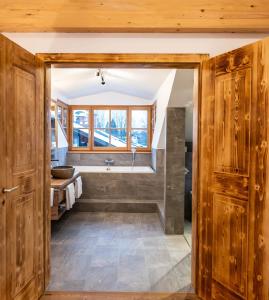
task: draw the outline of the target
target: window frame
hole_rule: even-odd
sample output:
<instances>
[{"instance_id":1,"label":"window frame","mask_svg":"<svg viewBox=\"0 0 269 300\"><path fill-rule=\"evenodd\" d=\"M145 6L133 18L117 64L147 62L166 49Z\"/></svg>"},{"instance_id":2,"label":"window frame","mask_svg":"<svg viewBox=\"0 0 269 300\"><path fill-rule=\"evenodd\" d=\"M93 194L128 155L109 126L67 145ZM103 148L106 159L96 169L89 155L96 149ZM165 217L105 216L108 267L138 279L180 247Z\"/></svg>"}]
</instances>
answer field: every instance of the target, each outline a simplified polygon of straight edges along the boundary
<instances>
[{"instance_id":1,"label":"window frame","mask_svg":"<svg viewBox=\"0 0 269 300\"><path fill-rule=\"evenodd\" d=\"M117 151L128 151L129 147L128 146L128 140L129 128L128 124L129 116L128 117L129 111L129 107L127 106L92 106L92 150L100 152L99 151L103 152L110 151L112 152ZM111 111L114 110L122 110L126 111L126 142L126 147L109 147L111 146L105 147L100 147L94 146L94 130L97 129L107 129L105 128L95 128L94 121L94 111L97 110L108 110L109 112L109 124L111 121ZM125 128L114 128L117 129L125 129ZM111 123L109 129L111 131ZM110 140L111 138L111 133L110 134Z\"/></svg>"},{"instance_id":2,"label":"window frame","mask_svg":"<svg viewBox=\"0 0 269 300\"><path fill-rule=\"evenodd\" d=\"M57 101L51 99L50 106L50 114L52 114L52 109L54 112L55 116L54 120L55 124L55 126L53 129L52 124L50 129L51 131L51 135L50 139L51 145L51 150L56 149L58 149L58 125L57 127L58 119L58 112ZM55 147L52 146L52 133L54 129L55 145ZM52 123L52 116L50 116L50 120Z\"/></svg>"},{"instance_id":3,"label":"window frame","mask_svg":"<svg viewBox=\"0 0 269 300\"><path fill-rule=\"evenodd\" d=\"M91 144L91 134L92 136L91 127L92 127L91 120L91 114L92 112L87 105L78 105L70 106L69 104L69 127L68 138L69 150L74 151L89 151ZM73 144L73 111L75 111L76 110L87 110L88 112L88 125L89 133L88 142L88 146L86 147L74 147Z\"/></svg>"},{"instance_id":4,"label":"window frame","mask_svg":"<svg viewBox=\"0 0 269 300\"><path fill-rule=\"evenodd\" d=\"M148 139L148 143L147 147L143 148L137 148L137 152L151 152L152 130L151 118L152 112L152 105L139 106L137 105L125 106L127 105L68 105L69 113L69 133L68 137L69 147L69 151L76 152L97 152L101 153L108 152L131 152L131 110L147 110L148 114L148 127L144 130L147 130ZM109 110L109 118L111 121L111 110L127 110L127 125L126 129L127 133L127 147L98 147L94 146L94 110ZM73 147L73 110L79 110L89 110L89 140L88 147Z\"/></svg>"},{"instance_id":5,"label":"window frame","mask_svg":"<svg viewBox=\"0 0 269 300\"><path fill-rule=\"evenodd\" d=\"M56 103L57 109L56 107L57 115L57 120L61 127L64 134L66 138L68 137L69 123L69 105L65 103L58 99L57 99ZM58 108L62 109L61 110L61 119L58 118ZM64 122L65 117L64 113L65 109L67 113L66 116L66 128L64 125L65 125L65 120ZM66 131L65 132L65 127L66 129Z\"/></svg>"}]
</instances>

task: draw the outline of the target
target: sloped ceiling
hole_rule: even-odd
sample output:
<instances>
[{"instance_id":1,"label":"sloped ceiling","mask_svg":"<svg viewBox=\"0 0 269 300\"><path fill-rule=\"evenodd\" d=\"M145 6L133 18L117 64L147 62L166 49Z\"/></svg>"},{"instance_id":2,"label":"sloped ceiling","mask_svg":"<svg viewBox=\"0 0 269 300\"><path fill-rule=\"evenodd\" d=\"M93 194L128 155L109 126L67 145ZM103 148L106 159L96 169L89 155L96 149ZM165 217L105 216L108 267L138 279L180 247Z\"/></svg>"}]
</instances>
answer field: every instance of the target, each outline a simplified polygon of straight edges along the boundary
<instances>
[{"instance_id":1,"label":"sloped ceiling","mask_svg":"<svg viewBox=\"0 0 269 300\"><path fill-rule=\"evenodd\" d=\"M78 68L53 68L51 76L52 80L52 89L56 89L65 99L71 99L96 94L107 92L115 92L137 97L140 97L152 101L156 93L163 82L171 71L171 69L102 69L104 77L105 85L101 85L101 78L96 76L98 69Z\"/></svg>"}]
</instances>

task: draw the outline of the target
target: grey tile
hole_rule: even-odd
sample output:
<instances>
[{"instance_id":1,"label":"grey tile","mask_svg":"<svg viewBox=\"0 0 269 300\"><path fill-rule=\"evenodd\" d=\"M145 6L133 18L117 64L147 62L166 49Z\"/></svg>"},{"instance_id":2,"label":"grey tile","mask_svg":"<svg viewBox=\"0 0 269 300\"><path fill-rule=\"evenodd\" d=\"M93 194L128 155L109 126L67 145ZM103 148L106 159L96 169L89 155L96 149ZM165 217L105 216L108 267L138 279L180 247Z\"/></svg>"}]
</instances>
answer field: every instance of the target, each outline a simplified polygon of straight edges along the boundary
<instances>
[{"instance_id":1,"label":"grey tile","mask_svg":"<svg viewBox=\"0 0 269 300\"><path fill-rule=\"evenodd\" d=\"M191 275L190 248L185 238L177 235L167 236L163 233L157 213L113 213L99 212L95 213L83 212L70 212L61 221L53 225L52 232L51 282L48 290L100 291L174 291L190 289Z\"/></svg>"}]
</instances>

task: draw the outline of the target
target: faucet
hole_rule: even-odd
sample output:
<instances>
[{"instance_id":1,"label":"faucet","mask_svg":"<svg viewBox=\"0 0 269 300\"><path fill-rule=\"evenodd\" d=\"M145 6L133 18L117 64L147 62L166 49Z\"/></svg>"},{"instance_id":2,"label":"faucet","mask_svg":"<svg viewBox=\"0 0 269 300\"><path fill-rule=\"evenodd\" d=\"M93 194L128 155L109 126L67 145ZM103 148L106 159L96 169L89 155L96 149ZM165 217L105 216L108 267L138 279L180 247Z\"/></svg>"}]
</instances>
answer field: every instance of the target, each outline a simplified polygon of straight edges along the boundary
<instances>
[{"instance_id":1,"label":"faucet","mask_svg":"<svg viewBox=\"0 0 269 300\"><path fill-rule=\"evenodd\" d=\"M135 160L136 154L136 147L132 147L131 149L132 155L132 167L134 167Z\"/></svg>"},{"instance_id":2,"label":"faucet","mask_svg":"<svg viewBox=\"0 0 269 300\"><path fill-rule=\"evenodd\" d=\"M110 166L114 164L114 160L112 159L107 159L104 161L107 167L107 170L110 170Z\"/></svg>"}]
</instances>

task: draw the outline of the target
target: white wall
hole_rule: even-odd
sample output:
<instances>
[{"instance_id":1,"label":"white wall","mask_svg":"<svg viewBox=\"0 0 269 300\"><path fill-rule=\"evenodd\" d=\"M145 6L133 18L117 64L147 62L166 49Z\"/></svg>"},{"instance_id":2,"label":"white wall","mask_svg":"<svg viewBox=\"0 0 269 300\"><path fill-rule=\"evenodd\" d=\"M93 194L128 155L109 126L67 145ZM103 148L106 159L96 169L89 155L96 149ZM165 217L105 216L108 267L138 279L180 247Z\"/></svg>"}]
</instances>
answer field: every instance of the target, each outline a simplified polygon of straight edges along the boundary
<instances>
[{"instance_id":1,"label":"white wall","mask_svg":"<svg viewBox=\"0 0 269 300\"><path fill-rule=\"evenodd\" d=\"M256 41L269 35L269 34L239 34L233 33L221 34L217 33L199 34L195 33L159 34L109 34L77 33L3 33L12 40L33 53L49 52L54 53L60 52L101 53L133 53L137 52L142 53L208 53L212 56L231 50Z\"/></svg>"},{"instance_id":2,"label":"white wall","mask_svg":"<svg viewBox=\"0 0 269 300\"><path fill-rule=\"evenodd\" d=\"M64 94L60 92L62 91L60 91L52 85L51 88L51 98L56 101L58 99L62 101L67 104L68 104L68 99L63 95Z\"/></svg>"},{"instance_id":3,"label":"white wall","mask_svg":"<svg viewBox=\"0 0 269 300\"><path fill-rule=\"evenodd\" d=\"M66 138L63 132L61 127L57 121L58 129L57 127L58 131L57 133L58 135L58 148L63 148L68 147L68 143Z\"/></svg>"},{"instance_id":4,"label":"white wall","mask_svg":"<svg viewBox=\"0 0 269 300\"><path fill-rule=\"evenodd\" d=\"M186 70L172 70L171 72L162 85L157 93L155 98L157 102L156 121L155 131L154 132L152 146L153 148L164 149L166 142L165 140L166 136L165 124L166 112L167 107L186 107L186 120L185 133L187 142L192 140L192 120L193 102L194 70L184 69Z\"/></svg>"},{"instance_id":5,"label":"white wall","mask_svg":"<svg viewBox=\"0 0 269 300\"><path fill-rule=\"evenodd\" d=\"M77 98L69 99L68 102L69 105L151 105L152 101L138 97L132 96L125 94L114 92L103 92L105 93L100 93L86 96Z\"/></svg>"},{"instance_id":6,"label":"white wall","mask_svg":"<svg viewBox=\"0 0 269 300\"><path fill-rule=\"evenodd\" d=\"M171 107L185 107L192 103L193 99L193 94L194 74L194 70L192 69L182 69L176 71L175 79L174 80L169 102L168 106Z\"/></svg>"},{"instance_id":7,"label":"white wall","mask_svg":"<svg viewBox=\"0 0 269 300\"><path fill-rule=\"evenodd\" d=\"M152 148L159 149L164 149L165 147L165 133L164 126L166 113L166 109L169 101L172 88L176 73L176 70L172 70L168 76L159 89L155 97L156 103L157 101L156 120L155 129L154 131L152 143Z\"/></svg>"}]
</instances>

